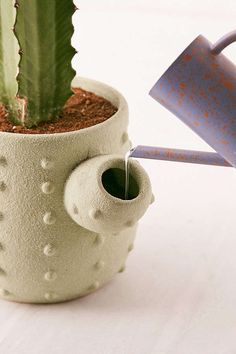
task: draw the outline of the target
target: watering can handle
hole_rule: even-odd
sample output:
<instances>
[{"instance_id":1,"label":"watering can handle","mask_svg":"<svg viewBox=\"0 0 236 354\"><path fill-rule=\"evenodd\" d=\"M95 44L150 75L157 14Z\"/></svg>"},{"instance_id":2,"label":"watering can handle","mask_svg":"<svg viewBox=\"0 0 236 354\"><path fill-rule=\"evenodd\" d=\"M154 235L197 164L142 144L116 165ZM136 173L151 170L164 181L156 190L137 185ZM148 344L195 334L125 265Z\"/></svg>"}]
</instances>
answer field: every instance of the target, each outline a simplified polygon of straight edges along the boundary
<instances>
[{"instance_id":1,"label":"watering can handle","mask_svg":"<svg viewBox=\"0 0 236 354\"><path fill-rule=\"evenodd\" d=\"M212 46L211 51L213 54L217 54L221 53L222 50L232 43L236 41L236 30L233 31L227 34L221 38Z\"/></svg>"}]
</instances>

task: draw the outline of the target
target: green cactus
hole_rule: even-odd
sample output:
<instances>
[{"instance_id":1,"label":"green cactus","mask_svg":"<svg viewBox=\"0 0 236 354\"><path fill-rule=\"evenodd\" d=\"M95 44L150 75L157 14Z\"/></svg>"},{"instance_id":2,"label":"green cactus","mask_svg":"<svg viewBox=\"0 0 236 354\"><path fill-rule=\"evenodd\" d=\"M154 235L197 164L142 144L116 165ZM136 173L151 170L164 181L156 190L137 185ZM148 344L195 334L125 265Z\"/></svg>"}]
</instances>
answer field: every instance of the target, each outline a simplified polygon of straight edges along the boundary
<instances>
[{"instance_id":1,"label":"green cactus","mask_svg":"<svg viewBox=\"0 0 236 354\"><path fill-rule=\"evenodd\" d=\"M0 0L0 101L5 107L8 113L9 120L16 124L20 124L30 128L37 125L42 122L49 121L57 117L71 93L71 82L75 74L71 65L71 61L75 53L75 49L71 46L71 38L73 34L72 16L75 10L75 6L72 0Z\"/></svg>"}]
</instances>

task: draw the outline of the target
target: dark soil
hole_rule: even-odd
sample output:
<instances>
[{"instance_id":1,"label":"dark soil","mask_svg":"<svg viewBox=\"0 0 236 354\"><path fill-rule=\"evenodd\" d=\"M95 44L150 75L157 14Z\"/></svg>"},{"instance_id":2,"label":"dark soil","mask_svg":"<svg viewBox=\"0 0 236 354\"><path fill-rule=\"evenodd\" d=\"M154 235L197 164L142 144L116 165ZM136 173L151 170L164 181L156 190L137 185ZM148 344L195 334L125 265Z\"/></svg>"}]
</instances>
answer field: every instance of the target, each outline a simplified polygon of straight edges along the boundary
<instances>
[{"instance_id":1,"label":"dark soil","mask_svg":"<svg viewBox=\"0 0 236 354\"><path fill-rule=\"evenodd\" d=\"M7 120L7 116L3 106L0 106L0 132L6 132L28 134L49 134L80 130L103 122L109 118L117 112L117 108L104 98L79 88L73 89L74 93L69 99L59 117L52 122L40 124L39 126L28 129L19 125L15 126Z\"/></svg>"}]
</instances>

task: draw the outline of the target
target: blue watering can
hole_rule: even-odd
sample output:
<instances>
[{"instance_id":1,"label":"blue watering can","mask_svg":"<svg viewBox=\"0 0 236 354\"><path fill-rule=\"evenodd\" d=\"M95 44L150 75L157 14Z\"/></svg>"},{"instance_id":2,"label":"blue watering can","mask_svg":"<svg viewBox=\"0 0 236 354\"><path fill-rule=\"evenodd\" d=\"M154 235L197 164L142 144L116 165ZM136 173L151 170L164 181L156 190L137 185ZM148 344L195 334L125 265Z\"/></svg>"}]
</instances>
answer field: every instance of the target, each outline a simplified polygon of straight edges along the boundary
<instances>
[{"instance_id":1,"label":"blue watering can","mask_svg":"<svg viewBox=\"0 0 236 354\"><path fill-rule=\"evenodd\" d=\"M130 151L130 157L144 158L195 163L220 166L230 166L236 167L236 66L221 53L223 49L236 40L236 30L229 33L213 44L201 35L196 38L182 53L160 78L150 91L152 97L177 116L213 148L216 152L207 152L183 150L164 148L145 146L140 145Z\"/></svg>"}]
</instances>

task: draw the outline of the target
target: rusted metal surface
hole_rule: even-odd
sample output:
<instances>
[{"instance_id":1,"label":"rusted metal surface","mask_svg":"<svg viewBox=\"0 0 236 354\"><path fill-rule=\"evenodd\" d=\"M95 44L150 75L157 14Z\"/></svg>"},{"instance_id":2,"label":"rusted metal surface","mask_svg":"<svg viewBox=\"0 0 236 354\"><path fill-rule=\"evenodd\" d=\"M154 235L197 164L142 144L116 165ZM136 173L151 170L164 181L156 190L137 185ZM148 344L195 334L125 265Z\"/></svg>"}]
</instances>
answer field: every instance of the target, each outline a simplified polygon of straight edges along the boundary
<instances>
[{"instance_id":1,"label":"rusted metal surface","mask_svg":"<svg viewBox=\"0 0 236 354\"><path fill-rule=\"evenodd\" d=\"M192 150L175 149L156 147L139 145L130 152L130 157L152 159L178 162L180 162L199 164L219 166L232 167L222 156L218 154L213 152L191 151Z\"/></svg>"},{"instance_id":2,"label":"rusted metal surface","mask_svg":"<svg viewBox=\"0 0 236 354\"><path fill-rule=\"evenodd\" d=\"M236 66L220 52L226 46L236 40L236 32L231 32L213 45L207 39L200 35L195 39L175 61L158 81L150 91L150 95L156 100L177 116L202 138L232 165L236 168Z\"/></svg>"}]
</instances>

